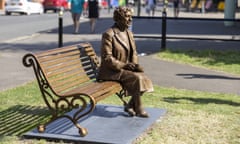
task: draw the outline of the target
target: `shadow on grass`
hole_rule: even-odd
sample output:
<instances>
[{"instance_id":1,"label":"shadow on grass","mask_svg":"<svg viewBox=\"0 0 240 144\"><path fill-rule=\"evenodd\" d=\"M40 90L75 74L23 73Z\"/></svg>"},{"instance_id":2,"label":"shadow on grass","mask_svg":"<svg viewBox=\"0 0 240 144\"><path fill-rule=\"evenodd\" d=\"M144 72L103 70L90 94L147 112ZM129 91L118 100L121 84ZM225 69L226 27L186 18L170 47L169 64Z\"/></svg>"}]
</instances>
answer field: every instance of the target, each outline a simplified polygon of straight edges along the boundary
<instances>
[{"instance_id":1,"label":"shadow on grass","mask_svg":"<svg viewBox=\"0 0 240 144\"><path fill-rule=\"evenodd\" d=\"M197 104L207 104L212 103L217 104L221 104L233 106L240 106L240 103L235 102L227 100L224 100L212 98L198 98L182 97L177 98L175 97L166 97L168 98L164 98L164 101L171 103L180 103L179 100L188 100L193 102Z\"/></svg>"},{"instance_id":2,"label":"shadow on grass","mask_svg":"<svg viewBox=\"0 0 240 144\"><path fill-rule=\"evenodd\" d=\"M32 129L38 125L40 123L44 122L50 115L47 108L33 106L19 105L15 105L17 106L10 107L10 108L0 112L0 136L18 136Z\"/></svg>"},{"instance_id":3,"label":"shadow on grass","mask_svg":"<svg viewBox=\"0 0 240 144\"><path fill-rule=\"evenodd\" d=\"M223 79L236 80L240 80L240 78L238 77L231 77L225 76L215 75L201 74L197 74L188 73L184 74L177 74L177 76L181 76L185 78L186 79Z\"/></svg>"}]
</instances>

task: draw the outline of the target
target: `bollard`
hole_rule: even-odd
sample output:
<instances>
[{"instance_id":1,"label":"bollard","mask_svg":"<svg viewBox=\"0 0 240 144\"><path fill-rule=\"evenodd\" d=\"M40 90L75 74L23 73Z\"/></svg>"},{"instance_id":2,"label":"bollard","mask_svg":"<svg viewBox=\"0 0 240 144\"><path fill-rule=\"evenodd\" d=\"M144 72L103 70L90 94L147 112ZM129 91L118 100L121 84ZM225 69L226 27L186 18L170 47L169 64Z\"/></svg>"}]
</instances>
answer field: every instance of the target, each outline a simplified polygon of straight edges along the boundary
<instances>
[{"instance_id":1,"label":"bollard","mask_svg":"<svg viewBox=\"0 0 240 144\"><path fill-rule=\"evenodd\" d=\"M61 47L63 46L63 37L62 39L63 35L63 7L61 7L58 14L60 15L58 15L59 19L58 24L59 24L58 31L58 46Z\"/></svg>"},{"instance_id":2,"label":"bollard","mask_svg":"<svg viewBox=\"0 0 240 144\"><path fill-rule=\"evenodd\" d=\"M166 10L167 8L166 9L168 2L167 0L164 1L164 6L162 14L162 37L161 46L161 50L166 50L166 25L167 21L166 23L167 18L166 20L167 14Z\"/></svg>"},{"instance_id":3,"label":"bollard","mask_svg":"<svg viewBox=\"0 0 240 144\"><path fill-rule=\"evenodd\" d=\"M225 0L224 16L225 19L235 19L236 4L233 0ZM224 25L227 26L232 26L234 25L234 21L224 21Z\"/></svg>"},{"instance_id":4,"label":"bollard","mask_svg":"<svg viewBox=\"0 0 240 144\"><path fill-rule=\"evenodd\" d=\"M163 11L162 14L162 38L161 45L161 49L164 50L166 49L166 11Z\"/></svg>"}]
</instances>

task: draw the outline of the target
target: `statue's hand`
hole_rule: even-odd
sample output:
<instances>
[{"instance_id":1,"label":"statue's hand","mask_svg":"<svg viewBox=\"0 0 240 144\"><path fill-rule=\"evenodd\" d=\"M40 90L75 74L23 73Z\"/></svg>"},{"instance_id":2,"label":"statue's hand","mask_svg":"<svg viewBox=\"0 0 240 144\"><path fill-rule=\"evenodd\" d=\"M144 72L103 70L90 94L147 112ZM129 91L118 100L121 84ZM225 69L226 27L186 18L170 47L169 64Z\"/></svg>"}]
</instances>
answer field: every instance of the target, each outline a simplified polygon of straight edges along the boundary
<instances>
[{"instance_id":1,"label":"statue's hand","mask_svg":"<svg viewBox=\"0 0 240 144\"><path fill-rule=\"evenodd\" d=\"M135 64L135 68L134 71L137 72L144 72L143 66L142 68L139 64Z\"/></svg>"},{"instance_id":2,"label":"statue's hand","mask_svg":"<svg viewBox=\"0 0 240 144\"><path fill-rule=\"evenodd\" d=\"M143 68L138 64L131 63L127 63L123 68L126 70L137 72L144 72Z\"/></svg>"},{"instance_id":3,"label":"statue's hand","mask_svg":"<svg viewBox=\"0 0 240 144\"><path fill-rule=\"evenodd\" d=\"M132 63L127 63L123 68L123 69L133 71L135 70L136 64Z\"/></svg>"}]
</instances>

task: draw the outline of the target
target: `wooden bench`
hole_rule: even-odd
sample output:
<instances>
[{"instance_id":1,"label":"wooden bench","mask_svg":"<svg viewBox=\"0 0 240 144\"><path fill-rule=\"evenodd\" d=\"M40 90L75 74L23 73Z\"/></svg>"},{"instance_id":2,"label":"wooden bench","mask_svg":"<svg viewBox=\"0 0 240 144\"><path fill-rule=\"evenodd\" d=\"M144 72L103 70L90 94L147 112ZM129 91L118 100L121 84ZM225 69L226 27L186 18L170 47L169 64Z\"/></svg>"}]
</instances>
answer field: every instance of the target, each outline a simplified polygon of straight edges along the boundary
<instances>
[{"instance_id":1,"label":"wooden bench","mask_svg":"<svg viewBox=\"0 0 240 144\"><path fill-rule=\"evenodd\" d=\"M123 98L124 94L125 94L120 84L117 82L112 81L98 82L96 78L98 72L98 68L100 64L97 56L90 43L81 43L80 44L44 51L38 53L32 54L33 53L26 54L23 58L23 64L27 67L33 67L36 78L43 98L47 106L51 112L52 116L51 120L45 124L39 125L37 130L40 132L44 132L47 124L59 118L66 118L70 120L79 130L80 136L86 136L88 133L87 129L80 126L78 120L92 112L99 101L107 97L111 96L115 94L121 98ZM65 113L68 111L74 110L72 109L77 109L72 116Z\"/></svg>"}]
</instances>

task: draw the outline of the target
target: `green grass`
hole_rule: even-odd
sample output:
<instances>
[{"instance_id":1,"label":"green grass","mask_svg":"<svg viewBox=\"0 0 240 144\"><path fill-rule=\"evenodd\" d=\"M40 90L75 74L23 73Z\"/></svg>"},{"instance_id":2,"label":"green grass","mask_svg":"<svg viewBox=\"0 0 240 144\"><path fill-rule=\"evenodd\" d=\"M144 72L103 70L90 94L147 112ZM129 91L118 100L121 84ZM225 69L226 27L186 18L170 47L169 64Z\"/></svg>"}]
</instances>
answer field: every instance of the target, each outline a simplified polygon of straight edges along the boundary
<instances>
[{"instance_id":1,"label":"green grass","mask_svg":"<svg viewBox=\"0 0 240 144\"><path fill-rule=\"evenodd\" d=\"M184 50L186 51L180 50L167 50L165 51L157 54L157 57L164 60L172 61L180 63L190 64L196 66L207 68L228 73L240 75L240 51L223 51L203 50L199 51L193 50Z\"/></svg>"},{"instance_id":2,"label":"green grass","mask_svg":"<svg viewBox=\"0 0 240 144\"><path fill-rule=\"evenodd\" d=\"M240 101L240 96L215 93L201 92L185 90L180 90L168 88L162 88L157 87L155 93L151 94L147 94L144 99L145 99L146 104L155 107L164 108L168 110L167 115L158 123L154 127L150 132L149 130L147 136L143 137L141 141L143 143L155 143L157 144L162 143L166 144L179 143L193 144L197 143L206 144L235 144L240 142Z\"/></svg>"},{"instance_id":3,"label":"green grass","mask_svg":"<svg viewBox=\"0 0 240 144\"><path fill-rule=\"evenodd\" d=\"M155 91L152 93L146 93L143 97L144 105L148 107L162 108L167 110L166 115L160 119L147 131L136 140L136 144L240 144L240 95L193 91L155 86ZM0 92L0 144L33 144L44 144L49 142L42 140L30 140L22 139L21 135L35 127L39 124L49 119L49 114L45 106L37 85L34 81L25 85L12 89ZM240 65L239 54L238 52L226 52L226 53L207 51L202 52L190 51L179 52L175 51L166 51L159 54L160 58L174 61L175 60L194 65L218 70L234 74L239 74ZM100 103L121 105L121 101L116 96L105 99Z\"/></svg>"},{"instance_id":4,"label":"green grass","mask_svg":"<svg viewBox=\"0 0 240 144\"><path fill-rule=\"evenodd\" d=\"M167 110L167 114L154 125L153 128L148 131L138 139L136 143L143 144L148 143L155 144L164 143L168 144L177 143L193 143L220 144L222 143L235 144L240 142L240 132L239 134L240 126L240 96L236 95L213 93L195 91L183 90L171 88L167 88L155 86L155 92L146 94L143 97L144 105L150 107L162 108ZM36 83L29 83L29 84L5 91L0 93L1 100L0 111L0 119L1 123L0 132L1 136L0 141L1 144L22 143L48 143L42 139L41 141L35 140L25 140L20 137L23 133L30 130L49 118L49 114L43 104L43 101L41 97ZM110 97L100 103L121 105L121 101L116 97Z\"/></svg>"}]
</instances>

